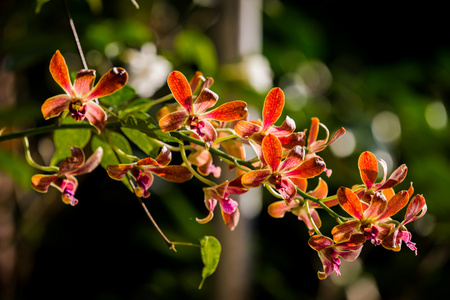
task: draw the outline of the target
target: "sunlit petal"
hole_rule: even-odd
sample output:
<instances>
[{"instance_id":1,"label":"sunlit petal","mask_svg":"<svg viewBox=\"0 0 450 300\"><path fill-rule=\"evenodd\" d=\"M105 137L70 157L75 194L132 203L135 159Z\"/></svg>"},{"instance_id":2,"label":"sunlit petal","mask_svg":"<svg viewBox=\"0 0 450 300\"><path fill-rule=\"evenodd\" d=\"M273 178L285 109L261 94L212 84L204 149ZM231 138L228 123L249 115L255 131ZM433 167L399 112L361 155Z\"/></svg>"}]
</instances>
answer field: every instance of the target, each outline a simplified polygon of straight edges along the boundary
<instances>
[{"instance_id":1,"label":"sunlit petal","mask_svg":"<svg viewBox=\"0 0 450 300\"><path fill-rule=\"evenodd\" d=\"M217 94L212 91L208 89L203 89L193 103L193 110L196 114L200 114L202 113L211 107L214 106L218 99L219 98Z\"/></svg>"},{"instance_id":2,"label":"sunlit petal","mask_svg":"<svg viewBox=\"0 0 450 300\"><path fill-rule=\"evenodd\" d=\"M72 85L70 80L68 68L64 58L58 49L53 56L51 60L49 69L51 74L54 79L63 89L69 96L75 96L72 89Z\"/></svg>"},{"instance_id":3,"label":"sunlit petal","mask_svg":"<svg viewBox=\"0 0 450 300\"><path fill-rule=\"evenodd\" d=\"M155 174L164 179L172 182L181 183L191 179L193 175L192 174L187 167L183 166L173 165L174 166L169 166L157 168L149 168L149 172L150 171Z\"/></svg>"},{"instance_id":4,"label":"sunlit petal","mask_svg":"<svg viewBox=\"0 0 450 300\"><path fill-rule=\"evenodd\" d=\"M247 108L247 104L243 101L238 100L236 101L228 102L200 116L203 119L209 119L226 122L227 121L233 121L242 119L248 114Z\"/></svg>"},{"instance_id":5,"label":"sunlit petal","mask_svg":"<svg viewBox=\"0 0 450 300\"><path fill-rule=\"evenodd\" d=\"M268 169L262 169L264 170L259 170L251 171L243 175L241 181L243 186L246 187L253 188L258 187L263 184L270 175L271 175L272 171Z\"/></svg>"},{"instance_id":6,"label":"sunlit petal","mask_svg":"<svg viewBox=\"0 0 450 300\"><path fill-rule=\"evenodd\" d=\"M394 215L404 207L405 207L408 202L409 198L409 195L407 191L401 191L395 195L387 201L387 204L385 212L380 216L380 220Z\"/></svg>"},{"instance_id":7,"label":"sunlit petal","mask_svg":"<svg viewBox=\"0 0 450 300\"><path fill-rule=\"evenodd\" d=\"M402 182L406 177L408 168L404 163L403 165L399 166L391 175L386 182L379 187L377 189L381 190L394 187L396 185Z\"/></svg>"},{"instance_id":8,"label":"sunlit petal","mask_svg":"<svg viewBox=\"0 0 450 300\"><path fill-rule=\"evenodd\" d=\"M94 70L86 69L80 70L77 74L74 84L74 90L76 94L77 97L82 98L86 95L91 91L93 87L96 74Z\"/></svg>"},{"instance_id":9,"label":"sunlit petal","mask_svg":"<svg viewBox=\"0 0 450 300\"><path fill-rule=\"evenodd\" d=\"M59 116L63 111L68 110L71 99L68 95L62 94L50 98L45 101L41 108L41 109L44 119L48 119L54 117Z\"/></svg>"},{"instance_id":10,"label":"sunlit petal","mask_svg":"<svg viewBox=\"0 0 450 300\"><path fill-rule=\"evenodd\" d=\"M265 99L263 110L263 120L262 131L265 132L278 120L281 115L284 105L285 99L283 91L279 88L272 88L269 92Z\"/></svg>"},{"instance_id":11,"label":"sunlit petal","mask_svg":"<svg viewBox=\"0 0 450 300\"><path fill-rule=\"evenodd\" d=\"M427 210L427 206L425 200L425 199L422 195L418 195L413 198L408 206L405 216L405 218L402 224L406 224L411 222L417 219L422 217L426 212ZM417 214L421 211L422 211L420 215Z\"/></svg>"},{"instance_id":12,"label":"sunlit petal","mask_svg":"<svg viewBox=\"0 0 450 300\"><path fill-rule=\"evenodd\" d=\"M254 133L259 132L261 131L262 127L254 123L246 121L239 121L236 125L234 129L237 135L238 135L244 139L247 139L251 137Z\"/></svg>"},{"instance_id":13,"label":"sunlit petal","mask_svg":"<svg viewBox=\"0 0 450 300\"><path fill-rule=\"evenodd\" d=\"M325 163L322 158L315 156L305 161L297 168L286 172L282 175L290 177L289 176L305 178L312 178L322 173L325 168Z\"/></svg>"},{"instance_id":14,"label":"sunlit petal","mask_svg":"<svg viewBox=\"0 0 450 300\"><path fill-rule=\"evenodd\" d=\"M99 81L93 89L83 100L85 102L98 98L104 97L109 95L121 89L127 83L128 79L128 75L125 69L117 67L114 67L101 77Z\"/></svg>"},{"instance_id":15,"label":"sunlit petal","mask_svg":"<svg viewBox=\"0 0 450 300\"><path fill-rule=\"evenodd\" d=\"M305 149L300 146L296 146L291 150L286 158L281 164L279 169L282 170L286 170L286 171L299 166L303 161L305 157Z\"/></svg>"},{"instance_id":16,"label":"sunlit petal","mask_svg":"<svg viewBox=\"0 0 450 300\"><path fill-rule=\"evenodd\" d=\"M177 71L173 71L173 72L169 74L167 82L170 89L174 97L180 105L184 107L189 114L193 113L193 103L191 87L185 76L181 72Z\"/></svg>"},{"instance_id":17,"label":"sunlit petal","mask_svg":"<svg viewBox=\"0 0 450 300\"><path fill-rule=\"evenodd\" d=\"M338 189L337 194L339 201L340 204L343 209L352 216L360 220L363 218L363 212L362 205L359 199L354 193L353 191L347 188L343 187L342 187Z\"/></svg>"},{"instance_id":18,"label":"sunlit petal","mask_svg":"<svg viewBox=\"0 0 450 300\"><path fill-rule=\"evenodd\" d=\"M107 120L107 117L105 112L99 105L92 101L85 103L87 107L86 111L85 116L88 120L90 124L97 128L99 134L101 132L106 124Z\"/></svg>"},{"instance_id":19,"label":"sunlit petal","mask_svg":"<svg viewBox=\"0 0 450 300\"><path fill-rule=\"evenodd\" d=\"M165 146L163 146L159 155L158 156L155 160L159 166L167 166L170 162L172 158L172 154L170 150Z\"/></svg>"},{"instance_id":20,"label":"sunlit petal","mask_svg":"<svg viewBox=\"0 0 450 300\"><path fill-rule=\"evenodd\" d=\"M168 132L176 130L183 126L188 118L188 113L185 111L176 111L174 112L169 114L160 119L159 124L160 127L163 132Z\"/></svg>"},{"instance_id":21,"label":"sunlit petal","mask_svg":"<svg viewBox=\"0 0 450 300\"><path fill-rule=\"evenodd\" d=\"M283 201L277 201L269 205L268 210L269 215L274 218L283 218L285 214L285 213L290 211L292 207L293 207L299 204L294 201L292 201L288 204L287 205L285 200L281 200Z\"/></svg>"},{"instance_id":22,"label":"sunlit petal","mask_svg":"<svg viewBox=\"0 0 450 300\"><path fill-rule=\"evenodd\" d=\"M277 136L287 136L294 132L295 128L296 128L295 121L291 118L287 116L286 119L281 126L272 126L268 129L266 133L268 134L271 133Z\"/></svg>"},{"instance_id":23,"label":"sunlit petal","mask_svg":"<svg viewBox=\"0 0 450 300\"><path fill-rule=\"evenodd\" d=\"M272 171L273 172L277 171L281 161L282 155L282 149L281 144L277 137L271 134L270 134L266 136L265 136L262 142L262 149L264 158L269 167Z\"/></svg>"},{"instance_id":24,"label":"sunlit petal","mask_svg":"<svg viewBox=\"0 0 450 300\"><path fill-rule=\"evenodd\" d=\"M376 180L378 175L378 162L374 154L368 151L366 151L361 154L358 161L358 164L360 172L361 178L363 182L369 190L372 187Z\"/></svg>"}]
</instances>

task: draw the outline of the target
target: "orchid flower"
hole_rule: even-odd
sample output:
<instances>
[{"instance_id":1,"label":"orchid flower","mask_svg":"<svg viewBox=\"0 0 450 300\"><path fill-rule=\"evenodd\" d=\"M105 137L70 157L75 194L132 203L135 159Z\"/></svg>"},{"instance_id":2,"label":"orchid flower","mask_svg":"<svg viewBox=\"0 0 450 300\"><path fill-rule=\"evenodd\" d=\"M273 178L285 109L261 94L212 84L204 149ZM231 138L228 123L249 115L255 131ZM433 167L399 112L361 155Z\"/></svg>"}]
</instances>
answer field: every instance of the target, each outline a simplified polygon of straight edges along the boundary
<instances>
[{"instance_id":1,"label":"orchid flower","mask_svg":"<svg viewBox=\"0 0 450 300\"><path fill-rule=\"evenodd\" d=\"M305 137L304 132L293 133L296 128L294 120L287 116L281 126L274 126L275 122L280 118L285 102L285 97L283 91L279 88L274 88L270 90L265 99L262 114L262 121L239 121L236 125L234 129L237 135L244 139L248 139L251 143L259 157L260 155L260 148L258 147L265 135L272 134L279 138L280 141L284 148L290 149L298 145L303 146Z\"/></svg>"},{"instance_id":2,"label":"orchid flower","mask_svg":"<svg viewBox=\"0 0 450 300\"><path fill-rule=\"evenodd\" d=\"M211 187L204 188L205 204L209 212L208 216L203 219L198 219L197 217L197 222L204 224L210 221L214 216L213 212L218 202L221 209L223 219L226 225L229 230L234 230L239 220L239 216L238 203L234 200L228 197L230 194L234 194L239 195L246 192L247 190L241 183L241 177L238 177L231 181L226 181L219 185Z\"/></svg>"},{"instance_id":3,"label":"orchid flower","mask_svg":"<svg viewBox=\"0 0 450 300\"><path fill-rule=\"evenodd\" d=\"M298 200L299 194L289 203L284 200L275 202L269 205L268 210L269 215L275 218L283 218L286 213L290 212L298 217L299 220L304 222L308 229L311 236L315 231L314 224L319 229L321 226L321 220L318 213L317 213L316 209L321 207L320 205L312 201L304 199ZM320 178L317 187L313 190L306 193L318 199L326 198L328 191L328 187L325 181ZM339 204L337 198L323 202L329 207ZM304 201L308 201L309 211L310 217L311 215L312 222L308 216L308 212ZM306 186L300 188L298 184L295 182L295 178L291 178L298 188L302 190L306 190ZM312 224L313 221L314 225Z\"/></svg>"},{"instance_id":4,"label":"orchid flower","mask_svg":"<svg viewBox=\"0 0 450 300\"><path fill-rule=\"evenodd\" d=\"M308 244L317 251L323 266L323 271L318 271L318 278L322 280L327 278L331 274L335 271L338 276L340 276L340 266L341 262L339 257L340 257L348 261L354 261L359 255L362 249L362 244L355 244L351 242L346 242L335 244L332 239L321 235L315 235L309 238Z\"/></svg>"},{"instance_id":5,"label":"orchid flower","mask_svg":"<svg viewBox=\"0 0 450 300\"><path fill-rule=\"evenodd\" d=\"M411 240L412 234L406 230L405 225L421 217L425 214L427 210L427 206L424 197L421 195L416 195L410 202L408 206L406 211L404 220L392 230L388 236L382 241L382 246L387 249L395 251L400 251L401 247L402 241L417 255L417 248Z\"/></svg>"},{"instance_id":6,"label":"orchid flower","mask_svg":"<svg viewBox=\"0 0 450 300\"><path fill-rule=\"evenodd\" d=\"M62 192L62 201L73 206L78 203L78 199L75 198L74 195L78 186L78 182L75 176L91 172L98 166L101 160L103 152L103 150L100 146L85 162L85 156L83 150L77 147L70 147L72 155L61 162L58 173L50 175L37 174L33 176L31 180L32 186L36 191L44 193L48 191L49 185L53 186Z\"/></svg>"},{"instance_id":7,"label":"orchid flower","mask_svg":"<svg viewBox=\"0 0 450 300\"><path fill-rule=\"evenodd\" d=\"M242 183L245 187L254 188L266 183L275 188L289 204L296 194L296 186L291 178L298 178L303 179L315 177L321 173L325 167L325 162L320 157L314 157L308 160L304 161L305 154L304 150L301 146L297 146L292 149L282 162L282 145L278 138L272 134L267 134L262 141L262 154L267 166L263 169L251 171L242 176Z\"/></svg>"},{"instance_id":8,"label":"orchid flower","mask_svg":"<svg viewBox=\"0 0 450 300\"><path fill-rule=\"evenodd\" d=\"M110 177L116 180L122 180L127 172L134 178L138 186L136 187L135 192L136 196L146 198L150 196L150 192L148 192L149 187L153 184L154 179L152 173L166 180L178 183L184 182L192 178L192 174L187 167L183 166L175 165L168 166L171 160L171 153L169 149L164 146L156 159L150 157L142 159L132 164L107 165L107 172Z\"/></svg>"},{"instance_id":9,"label":"orchid flower","mask_svg":"<svg viewBox=\"0 0 450 300\"><path fill-rule=\"evenodd\" d=\"M107 119L106 114L102 108L92 100L113 94L124 86L128 79L128 74L124 69L115 67L102 76L98 83L94 87L95 74L95 70L85 69L78 72L73 86L70 79L68 68L64 59L58 49L53 56L50 63L50 72L55 80L62 88L67 93L55 96L50 98L45 101L41 108L43 116L46 119L58 116L64 111L68 110L74 120L80 121L86 118L100 133L104 127Z\"/></svg>"},{"instance_id":10,"label":"orchid flower","mask_svg":"<svg viewBox=\"0 0 450 300\"><path fill-rule=\"evenodd\" d=\"M230 121L242 119L247 115L247 106L245 102L239 100L226 103L210 111L206 112L206 110L212 107L218 100L218 95L213 92L209 89L213 82L212 78L207 78L201 87L198 96L194 98L191 85L180 71L173 71L168 78L168 85L176 101L181 105L183 109L178 111L172 112L166 115L159 120L159 126L163 132L168 132L176 130L184 126L188 129L196 133L205 144L208 149L217 138L217 133L213 125L209 120L222 121Z\"/></svg>"},{"instance_id":11,"label":"orchid flower","mask_svg":"<svg viewBox=\"0 0 450 300\"><path fill-rule=\"evenodd\" d=\"M369 239L375 245L379 245L389 234L394 223L390 217L394 215L404 207L408 203L409 199L413 192L412 186L408 191L401 191L388 199L382 192L375 193L369 205L360 200L356 194L351 190L342 186L337 192L337 196L341 207L354 218L342 224L335 226L332 230L333 240L338 243L349 240L353 236L360 236L361 241Z\"/></svg>"},{"instance_id":12,"label":"orchid flower","mask_svg":"<svg viewBox=\"0 0 450 300\"><path fill-rule=\"evenodd\" d=\"M374 154L368 151L361 154L358 160L358 166L360 173L360 175L364 185L364 187L356 192L359 198L368 203L369 203L374 193L391 188L402 182L405 178L407 174L407 166L404 164L400 166L392 173L390 177L386 180L387 169L387 165L385 161L381 159L377 160ZM377 183L376 182L378 175L378 160L383 168L383 178L381 182Z\"/></svg>"},{"instance_id":13,"label":"orchid flower","mask_svg":"<svg viewBox=\"0 0 450 300\"><path fill-rule=\"evenodd\" d=\"M344 128L342 128L335 132L331 139L329 139L329 131L327 127L323 124L322 124L318 118L314 117L312 121L308 138L307 147L307 158L318 155L315 153L322 151L328 146L333 143L341 137L346 132ZM319 130L319 126L325 129L326 135L325 139L321 140L317 140ZM325 173L330 178L332 171L331 169L325 169Z\"/></svg>"}]
</instances>

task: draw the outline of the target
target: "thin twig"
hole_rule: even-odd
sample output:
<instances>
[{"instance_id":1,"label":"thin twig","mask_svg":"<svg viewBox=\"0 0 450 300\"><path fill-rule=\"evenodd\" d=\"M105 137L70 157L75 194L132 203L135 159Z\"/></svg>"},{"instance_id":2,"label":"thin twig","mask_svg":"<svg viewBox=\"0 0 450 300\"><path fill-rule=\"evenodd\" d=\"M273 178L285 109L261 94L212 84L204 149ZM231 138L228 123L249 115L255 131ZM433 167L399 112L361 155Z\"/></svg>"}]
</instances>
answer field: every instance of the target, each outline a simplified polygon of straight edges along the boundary
<instances>
[{"instance_id":1,"label":"thin twig","mask_svg":"<svg viewBox=\"0 0 450 300\"><path fill-rule=\"evenodd\" d=\"M67 1L65 0L63 0L66 14L69 21L70 26L73 34L74 36L75 42L79 52L82 62L84 69L88 69L88 68L84 54L80 43L76 29L72 18L70 12L68 8Z\"/></svg>"}]
</instances>

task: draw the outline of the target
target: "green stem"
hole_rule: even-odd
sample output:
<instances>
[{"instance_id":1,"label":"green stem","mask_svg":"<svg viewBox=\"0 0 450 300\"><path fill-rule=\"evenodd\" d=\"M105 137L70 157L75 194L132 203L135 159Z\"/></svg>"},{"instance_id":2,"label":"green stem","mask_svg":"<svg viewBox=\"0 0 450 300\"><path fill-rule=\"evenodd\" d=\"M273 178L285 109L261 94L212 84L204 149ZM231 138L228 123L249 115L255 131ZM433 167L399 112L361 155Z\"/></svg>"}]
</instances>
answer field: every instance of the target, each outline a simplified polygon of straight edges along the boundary
<instances>
[{"instance_id":1,"label":"green stem","mask_svg":"<svg viewBox=\"0 0 450 300\"><path fill-rule=\"evenodd\" d=\"M172 241L171 244L173 245L177 245L190 246L197 247L201 248L202 246L198 244L191 243L185 242L176 242Z\"/></svg>"},{"instance_id":2,"label":"green stem","mask_svg":"<svg viewBox=\"0 0 450 300\"><path fill-rule=\"evenodd\" d=\"M58 173L59 172L59 168L55 166L42 166L36 163L33 159L30 152L29 146L29 142L27 137L24 137L24 141L25 157L29 165L35 168L45 172L54 172Z\"/></svg>"},{"instance_id":3,"label":"green stem","mask_svg":"<svg viewBox=\"0 0 450 300\"><path fill-rule=\"evenodd\" d=\"M239 159L237 159L234 157L214 147L210 147L209 150L212 153L222 158L227 160L233 164L234 164L235 161L239 164L247 167L252 170L256 169L250 162ZM198 145L205 147L205 143L204 142L184 134L177 131L170 132L173 136L185 141Z\"/></svg>"},{"instance_id":4,"label":"green stem","mask_svg":"<svg viewBox=\"0 0 450 300\"><path fill-rule=\"evenodd\" d=\"M318 204L327 212L336 219L336 220L339 224L343 224L342 217L331 209L321 201L321 199L316 198L310 195L298 188L297 189L297 193L302 196L305 200L305 201L309 199L310 200Z\"/></svg>"},{"instance_id":5,"label":"green stem","mask_svg":"<svg viewBox=\"0 0 450 300\"><path fill-rule=\"evenodd\" d=\"M304 201L307 214L309 220L312 225L314 230L316 234L321 235L322 235L319 229L315 223L312 217L310 211L309 202L310 201L306 200Z\"/></svg>"},{"instance_id":6,"label":"green stem","mask_svg":"<svg viewBox=\"0 0 450 300\"><path fill-rule=\"evenodd\" d=\"M191 173L199 180L209 186L214 186L217 184L207 179L196 172L193 168L190 162L188 161L183 143L180 143L180 152L184 163Z\"/></svg>"},{"instance_id":7,"label":"green stem","mask_svg":"<svg viewBox=\"0 0 450 300\"><path fill-rule=\"evenodd\" d=\"M93 126L88 123L82 122L84 123L68 124L60 124L62 125L55 124L29 129L18 132L8 133L9 134L0 135L0 142L20 138L34 136L36 135L50 133L56 130L75 129L90 129L97 134L97 129ZM116 128L122 127L120 122L110 122L106 124L106 127L111 129Z\"/></svg>"}]
</instances>

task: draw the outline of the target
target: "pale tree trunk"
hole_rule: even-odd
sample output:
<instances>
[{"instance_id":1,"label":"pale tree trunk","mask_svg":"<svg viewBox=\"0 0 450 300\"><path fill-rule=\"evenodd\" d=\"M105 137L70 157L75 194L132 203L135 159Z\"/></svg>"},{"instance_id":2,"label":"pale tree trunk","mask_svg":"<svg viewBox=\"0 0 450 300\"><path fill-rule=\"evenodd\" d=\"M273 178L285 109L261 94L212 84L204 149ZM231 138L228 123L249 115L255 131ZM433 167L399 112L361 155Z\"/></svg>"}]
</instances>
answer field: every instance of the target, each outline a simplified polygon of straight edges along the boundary
<instances>
[{"instance_id":1,"label":"pale tree trunk","mask_svg":"<svg viewBox=\"0 0 450 300\"><path fill-rule=\"evenodd\" d=\"M216 222L217 226L218 238L222 245L222 251L220 263L215 275L216 294L214 299L221 300L242 300L251 298L251 282L252 264L251 243L253 238L252 217L245 209L245 203L262 201L262 194L260 189L255 189L241 196L232 195L232 198L239 202L240 208L240 222L234 231L230 232L222 222ZM220 64L232 64L239 63L246 56L261 53L262 42L262 0L221 0L221 15L213 38L217 46ZM231 180L236 176L234 172L227 172L226 166L221 165L225 179ZM227 99L234 99L232 95L227 95Z\"/></svg>"}]
</instances>

